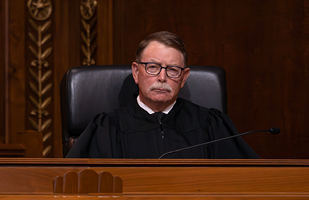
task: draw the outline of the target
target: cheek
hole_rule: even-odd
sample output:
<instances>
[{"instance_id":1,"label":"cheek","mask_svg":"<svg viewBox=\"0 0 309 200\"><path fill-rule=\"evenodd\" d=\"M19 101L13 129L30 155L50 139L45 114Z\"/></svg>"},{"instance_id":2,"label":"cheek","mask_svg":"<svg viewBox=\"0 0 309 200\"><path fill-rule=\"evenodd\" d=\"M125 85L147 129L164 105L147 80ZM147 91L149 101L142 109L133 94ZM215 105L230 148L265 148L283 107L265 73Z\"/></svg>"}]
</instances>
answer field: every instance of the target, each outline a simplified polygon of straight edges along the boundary
<instances>
[{"instance_id":1,"label":"cheek","mask_svg":"<svg viewBox=\"0 0 309 200\"><path fill-rule=\"evenodd\" d=\"M180 90L181 86L180 82L176 81L173 81L168 83L173 90L173 92L176 92Z\"/></svg>"},{"instance_id":2,"label":"cheek","mask_svg":"<svg viewBox=\"0 0 309 200\"><path fill-rule=\"evenodd\" d=\"M148 92L148 88L153 84L153 81L150 79L148 79L144 77L144 79L140 79L139 83L139 87L142 91L147 93Z\"/></svg>"}]
</instances>

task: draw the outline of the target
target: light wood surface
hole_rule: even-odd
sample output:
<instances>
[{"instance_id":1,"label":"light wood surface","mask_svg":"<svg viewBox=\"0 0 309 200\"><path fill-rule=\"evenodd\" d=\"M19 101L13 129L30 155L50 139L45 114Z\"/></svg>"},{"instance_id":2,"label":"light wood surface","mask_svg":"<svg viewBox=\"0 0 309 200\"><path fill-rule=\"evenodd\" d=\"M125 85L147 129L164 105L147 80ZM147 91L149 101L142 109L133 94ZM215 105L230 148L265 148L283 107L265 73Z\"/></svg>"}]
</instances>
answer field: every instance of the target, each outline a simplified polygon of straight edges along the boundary
<instances>
[{"instance_id":1,"label":"light wood surface","mask_svg":"<svg viewBox=\"0 0 309 200\"><path fill-rule=\"evenodd\" d=\"M41 199L73 197L80 199L112 198L129 199L181 199L190 197L190 199L202 199L207 197L209 199L244 199L248 198L253 199L304 199L309 198L309 160L201 160L191 160L165 159L161 160L155 159L70 159L54 158L48 159L8 158L4 158L0 160L0 198L11 199ZM79 195L75 194L53 194L53 180L58 176L62 176L69 172L73 172L77 173L86 169L90 169L98 173L104 172L108 172L121 178L123 183L123 194L91 194L87 195L83 194Z\"/></svg>"}]
</instances>

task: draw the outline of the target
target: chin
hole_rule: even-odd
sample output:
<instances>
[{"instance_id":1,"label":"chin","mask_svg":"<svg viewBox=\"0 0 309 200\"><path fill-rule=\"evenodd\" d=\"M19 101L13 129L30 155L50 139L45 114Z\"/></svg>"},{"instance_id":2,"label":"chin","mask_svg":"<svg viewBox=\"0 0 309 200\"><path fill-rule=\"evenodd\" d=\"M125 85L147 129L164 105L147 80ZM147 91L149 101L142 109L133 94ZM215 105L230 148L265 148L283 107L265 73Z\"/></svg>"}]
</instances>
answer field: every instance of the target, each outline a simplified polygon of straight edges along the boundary
<instances>
[{"instance_id":1,"label":"chin","mask_svg":"<svg viewBox=\"0 0 309 200\"><path fill-rule=\"evenodd\" d=\"M171 102L172 100L172 98L165 98L167 97L163 98L161 98L155 97L157 98L152 98L150 99L154 102L156 102L160 103L158 102L162 103Z\"/></svg>"}]
</instances>

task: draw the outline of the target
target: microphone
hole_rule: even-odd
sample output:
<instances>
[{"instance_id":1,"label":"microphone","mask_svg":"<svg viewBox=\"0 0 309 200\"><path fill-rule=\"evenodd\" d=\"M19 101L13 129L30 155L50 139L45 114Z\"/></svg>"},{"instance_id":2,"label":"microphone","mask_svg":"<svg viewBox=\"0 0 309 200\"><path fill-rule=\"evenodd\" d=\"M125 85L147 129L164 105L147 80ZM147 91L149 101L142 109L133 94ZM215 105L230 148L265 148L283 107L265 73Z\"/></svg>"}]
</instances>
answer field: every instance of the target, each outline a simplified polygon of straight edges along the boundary
<instances>
[{"instance_id":1,"label":"microphone","mask_svg":"<svg viewBox=\"0 0 309 200\"><path fill-rule=\"evenodd\" d=\"M240 134L238 134L230 136L215 140L191 146L175 150L167 152L161 155L159 158L160 159L168 155L182 151L188 150L191 149L202 146L207 145L218 142L230 139L237 137L238 137L252 133L259 132L270 132L272 134L279 134L280 132L280 128L279 128L274 127L267 130L256 130L247 132Z\"/></svg>"}]
</instances>

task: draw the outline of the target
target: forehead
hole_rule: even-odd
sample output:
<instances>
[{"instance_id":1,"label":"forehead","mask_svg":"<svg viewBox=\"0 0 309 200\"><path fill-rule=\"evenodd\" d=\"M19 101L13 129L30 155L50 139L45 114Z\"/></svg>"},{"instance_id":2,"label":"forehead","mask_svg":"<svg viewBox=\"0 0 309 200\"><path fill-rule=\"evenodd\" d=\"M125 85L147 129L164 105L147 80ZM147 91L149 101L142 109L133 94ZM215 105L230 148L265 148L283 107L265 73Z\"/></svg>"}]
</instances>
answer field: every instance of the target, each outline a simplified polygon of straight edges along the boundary
<instances>
[{"instance_id":1,"label":"forehead","mask_svg":"<svg viewBox=\"0 0 309 200\"><path fill-rule=\"evenodd\" d=\"M178 50L174 48L167 46L162 43L155 41L153 41L149 43L149 44L145 49L142 55L142 61L145 62L150 62L150 61L154 62L158 62L162 64L174 64L181 65L183 62L183 57L182 53Z\"/></svg>"}]
</instances>

